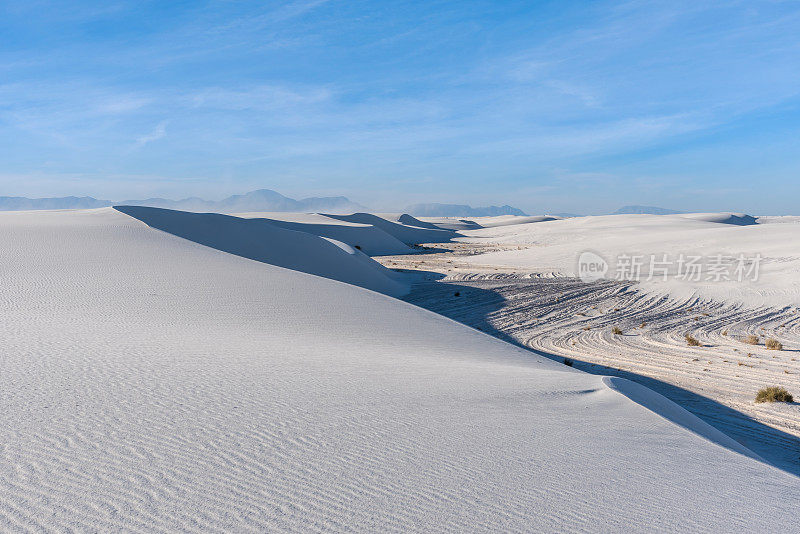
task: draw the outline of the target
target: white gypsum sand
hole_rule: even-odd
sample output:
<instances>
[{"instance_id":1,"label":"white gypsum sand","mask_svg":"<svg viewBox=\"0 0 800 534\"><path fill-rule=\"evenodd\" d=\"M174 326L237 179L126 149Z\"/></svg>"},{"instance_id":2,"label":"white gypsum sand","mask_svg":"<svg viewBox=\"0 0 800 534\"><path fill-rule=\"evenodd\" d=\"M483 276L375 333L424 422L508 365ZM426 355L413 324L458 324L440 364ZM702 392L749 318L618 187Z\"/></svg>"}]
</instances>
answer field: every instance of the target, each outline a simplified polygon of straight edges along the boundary
<instances>
[{"instance_id":1,"label":"white gypsum sand","mask_svg":"<svg viewBox=\"0 0 800 534\"><path fill-rule=\"evenodd\" d=\"M271 212L267 213L251 212L253 213L234 214L239 217L265 219L271 224L283 228L300 231L337 240L348 244L370 256L409 253L413 250L400 240L374 225L353 223L314 213Z\"/></svg>"},{"instance_id":2,"label":"white gypsum sand","mask_svg":"<svg viewBox=\"0 0 800 534\"><path fill-rule=\"evenodd\" d=\"M439 247L449 252L380 258L388 266L441 273L446 278L418 286L407 299L415 303L554 357L572 359L578 367L599 374L615 374L635 379L663 393L783 468L800 475L800 405L754 404L755 392L764 387L778 384L800 393L800 311L797 306L800 263L799 227L796 222L740 226L750 218L735 214L690 214L672 216L633 215L579 218L467 231L454 242ZM757 281L647 280L646 262L641 283L604 281L586 284L574 278L578 256L585 250L592 250L611 258L621 253L676 257L679 253L763 255L761 270ZM774 337L784 345L784 351L766 350L765 339ZM690 348L683 336L691 334L704 346ZM759 346L742 343L750 335L759 336ZM624 335L613 335L614 327L622 329ZM615 276L612 264L607 276Z\"/></svg>"},{"instance_id":3,"label":"white gypsum sand","mask_svg":"<svg viewBox=\"0 0 800 534\"><path fill-rule=\"evenodd\" d=\"M577 371L388 296L342 282L241 257L158 230L109 207L95 211L0 213L3 317L3 387L0 394L0 528L8 530L141 531L535 531L732 531L764 526L789 531L797 524L800 489L796 478L748 456L746 451L681 409L646 390ZM199 216L192 234L205 236L219 218ZM237 236L238 244L256 243L266 234L262 226L250 225L252 240ZM163 228L181 226L166 213Z\"/></svg>"},{"instance_id":4,"label":"white gypsum sand","mask_svg":"<svg viewBox=\"0 0 800 534\"><path fill-rule=\"evenodd\" d=\"M620 215L576 218L465 231L467 237L456 239L464 243L503 245L505 250L487 253L463 260L477 266L541 272L553 272L576 277L579 254L584 251L594 251L603 256L611 265L607 277L614 278L617 257L639 255L644 259L639 287L651 293L679 298L707 298L751 307L766 306L800 306L800 224L796 223L740 225L745 216L738 214L682 214L678 215ZM700 256L707 262L719 255L728 256L733 263L741 255L748 260L758 255L762 256L757 281L745 276L741 282L735 276L728 280L707 280L705 274L699 281L676 278L677 259L681 256ZM648 281L650 257L661 260L665 254L669 261L670 275L665 282L658 272Z\"/></svg>"}]
</instances>

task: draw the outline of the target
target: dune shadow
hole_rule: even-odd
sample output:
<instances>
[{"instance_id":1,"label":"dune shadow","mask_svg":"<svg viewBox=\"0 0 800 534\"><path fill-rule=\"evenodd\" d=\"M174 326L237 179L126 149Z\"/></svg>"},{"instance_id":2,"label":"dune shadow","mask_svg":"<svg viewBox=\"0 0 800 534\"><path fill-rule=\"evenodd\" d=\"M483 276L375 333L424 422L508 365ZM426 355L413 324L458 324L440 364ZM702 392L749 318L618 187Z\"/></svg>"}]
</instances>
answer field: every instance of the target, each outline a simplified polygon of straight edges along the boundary
<instances>
[{"instance_id":1,"label":"dune shadow","mask_svg":"<svg viewBox=\"0 0 800 534\"><path fill-rule=\"evenodd\" d=\"M368 256L345 245L340 246L324 237L309 233L285 228L271 224L266 219L249 219L214 213L198 213L139 206L114 206L115 209L156 229L210 248L259 262L339 281L395 296L406 293L407 285L397 275Z\"/></svg>"},{"instance_id":2,"label":"dune shadow","mask_svg":"<svg viewBox=\"0 0 800 534\"><path fill-rule=\"evenodd\" d=\"M769 464L800 477L800 438L760 422L745 414L712 399L678 386L640 374L583 360L572 355L566 357L531 348L504 332L491 325L490 317L504 306L505 299L499 292L456 282L437 282L433 276L427 280L418 282L404 299L408 302L443 315L536 354L561 362L571 359L572 367L591 374L624 378L660 394L751 451ZM725 447L725 440L712 440ZM731 450L742 452L740 448L727 446ZM667 417L682 426L681 422ZM668 413L659 413L666 417Z\"/></svg>"}]
</instances>

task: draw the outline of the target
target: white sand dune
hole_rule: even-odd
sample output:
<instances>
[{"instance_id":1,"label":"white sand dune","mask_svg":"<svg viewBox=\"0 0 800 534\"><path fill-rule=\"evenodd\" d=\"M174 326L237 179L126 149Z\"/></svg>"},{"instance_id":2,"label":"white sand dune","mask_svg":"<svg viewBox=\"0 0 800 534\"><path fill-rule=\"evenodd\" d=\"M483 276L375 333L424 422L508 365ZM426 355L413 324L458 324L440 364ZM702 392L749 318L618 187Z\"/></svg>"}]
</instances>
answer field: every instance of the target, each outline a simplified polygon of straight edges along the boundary
<instances>
[{"instance_id":1,"label":"white sand dune","mask_svg":"<svg viewBox=\"0 0 800 534\"><path fill-rule=\"evenodd\" d=\"M0 530L23 530L167 532L362 531L742 531L764 527L789 532L797 526L800 497L799 479L732 450L677 407L621 382L578 372L391 297L349 284L272 265L294 263L303 246L337 259L315 236L212 216L126 210L149 223L109 208L89 211L0 213L3 319L3 387L0 391ZM259 262L236 254L266 240Z\"/></svg>"},{"instance_id":2,"label":"white sand dune","mask_svg":"<svg viewBox=\"0 0 800 534\"><path fill-rule=\"evenodd\" d=\"M800 223L800 216L757 216L757 224L765 224L788 223Z\"/></svg>"},{"instance_id":3,"label":"white sand dune","mask_svg":"<svg viewBox=\"0 0 800 534\"><path fill-rule=\"evenodd\" d=\"M424 223L432 225L438 228L456 231L478 229L483 228L475 220L457 217L423 217Z\"/></svg>"},{"instance_id":4,"label":"white sand dune","mask_svg":"<svg viewBox=\"0 0 800 534\"><path fill-rule=\"evenodd\" d=\"M439 226L422 220L421 218L415 217L407 213L376 213L373 215L376 215L391 222L395 222L406 226L410 226L420 228L435 229L433 230L442 229Z\"/></svg>"},{"instance_id":5,"label":"white sand dune","mask_svg":"<svg viewBox=\"0 0 800 534\"><path fill-rule=\"evenodd\" d=\"M406 214L395 216L386 214L382 216L366 213L356 213L349 215L323 214L327 217L348 222L372 225L382 230L408 245L423 243L438 243L450 241L454 236L453 232L445 229L433 228L429 225L415 226L408 224L416 219Z\"/></svg>"},{"instance_id":6,"label":"white sand dune","mask_svg":"<svg viewBox=\"0 0 800 534\"><path fill-rule=\"evenodd\" d=\"M680 214L672 215L678 217L701 221L721 223L726 224L741 225L743 226L757 224L758 222L757 218L743 213L733 213L723 212L721 213L694 213Z\"/></svg>"},{"instance_id":7,"label":"white sand dune","mask_svg":"<svg viewBox=\"0 0 800 534\"><path fill-rule=\"evenodd\" d=\"M468 237L457 240L472 243L498 243L506 246L506 250L477 255L464 260L477 266L508 268L540 272L554 272L576 277L579 254L584 251L595 251L609 262L609 270L606 277L613 278L619 273L617 259L623 256L640 256L643 261L639 287L655 294L669 295L678 299L705 298L751 306L800 306L800 227L797 222L782 224L747 224L748 217L734 214L683 214L679 215L619 215L575 218L462 232ZM761 256L757 277L745 275L741 281L733 275L729 280L706 279L707 269L698 280L677 278L677 259L681 257L700 256L705 263L720 255L726 257L729 264L741 256L748 260ZM662 260L665 254L668 262L668 279L664 281L660 273L650 270L650 259ZM648 280L651 271L655 276Z\"/></svg>"},{"instance_id":8,"label":"white sand dune","mask_svg":"<svg viewBox=\"0 0 800 534\"><path fill-rule=\"evenodd\" d=\"M354 223L328 217L317 213L254 212L250 213L233 214L240 217L264 219L273 225L292 230L300 231L337 240L360 250L368 255L373 256L410 253L411 249L404 243L374 225Z\"/></svg>"},{"instance_id":9,"label":"white sand dune","mask_svg":"<svg viewBox=\"0 0 800 534\"><path fill-rule=\"evenodd\" d=\"M484 228L490 228L515 225L523 224L544 222L556 220L561 220L557 217L544 215L524 216L508 215L503 216L489 217L483 217L474 219L478 224Z\"/></svg>"},{"instance_id":10,"label":"white sand dune","mask_svg":"<svg viewBox=\"0 0 800 534\"><path fill-rule=\"evenodd\" d=\"M562 219L559 217L544 215L531 216L503 215L501 216L473 217L466 218L462 217L422 217L424 221L436 227L454 230L458 231L463 230L471 230L483 228L492 228L496 227L549 221Z\"/></svg>"},{"instance_id":11,"label":"white sand dune","mask_svg":"<svg viewBox=\"0 0 800 534\"><path fill-rule=\"evenodd\" d=\"M408 286L398 274L386 268L347 244L327 237L280 227L267 219L246 219L222 214L194 213L149 207L131 206L119 206L115 208L137 219L152 227L213 248L255 260L356 285L391 295L398 296L407 292Z\"/></svg>"}]
</instances>

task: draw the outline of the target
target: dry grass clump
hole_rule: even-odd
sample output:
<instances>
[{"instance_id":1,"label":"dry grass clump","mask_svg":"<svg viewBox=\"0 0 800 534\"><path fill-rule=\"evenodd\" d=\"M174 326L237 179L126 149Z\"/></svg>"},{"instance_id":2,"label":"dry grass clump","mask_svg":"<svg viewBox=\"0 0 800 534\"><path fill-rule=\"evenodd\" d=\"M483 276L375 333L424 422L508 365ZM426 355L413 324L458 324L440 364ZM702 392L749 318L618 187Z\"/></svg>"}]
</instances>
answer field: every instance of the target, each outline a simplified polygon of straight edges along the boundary
<instances>
[{"instance_id":1,"label":"dry grass clump","mask_svg":"<svg viewBox=\"0 0 800 534\"><path fill-rule=\"evenodd\" d=\"M617 327L613 327L612 329L612 333L615 335L622 335L623 333L621 329Z\"/></svg>"},{"instance_id":2,"label":"dry grass clump","mask_svg":"<svg viewBox=\"0 0 800 534\"><path fill-rule=\"evenodd\" d=\"M765 345L767 349L776 350L783 350L783 345L777 340L773 338L769 338L765 341Z\"/></svg>"},{"instance_id":3,"label":"dry grass clump","mask_svg":"<svg viewBox=\"0 0 800 534\"><path fill-rule=\"evenodd\" d=\"M688 345L691 346L702 346L702 345L699 340L698 340L693 336L690 334L685 334L685 339Z\"/></svg>"},{"instance_id":4,"label":"dry grass clump","mask_svg":"<svg viewBox=\"0 0 800 534\"><path fill-rule=\"evenodd\" d=\"M757 403L772 402L793 402L793 396L783 387L774 386L762 389L757 393L755 401Z\"/></svg>"},{"instance_id":5,"label":"dry grass clump","mask_svg":"<svg viewBox=\"0 0 800 534\"><path fill-rule=\"evenodd\" d=\"M753 345L758 345L760 340L759 336L755 335L750 335L743 339L745 343Z\"/></svg>"}]
</instances>

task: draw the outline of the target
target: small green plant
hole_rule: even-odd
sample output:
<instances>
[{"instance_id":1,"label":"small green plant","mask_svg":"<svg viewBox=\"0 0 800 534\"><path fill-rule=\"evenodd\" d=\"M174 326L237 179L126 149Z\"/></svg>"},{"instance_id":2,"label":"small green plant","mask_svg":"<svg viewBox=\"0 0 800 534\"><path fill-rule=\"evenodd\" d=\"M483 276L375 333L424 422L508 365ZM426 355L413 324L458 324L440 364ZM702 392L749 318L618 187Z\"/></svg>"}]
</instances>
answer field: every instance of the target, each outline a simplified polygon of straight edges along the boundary
<instances>
[{"instance_id":1,"label":"small green plant","mask_svg":"<svg viewBox=\"0 0 800 534\"><path fill-rule=\"evenodd\" d=\"M702 346L702 345L699 340L698 340L693 336L690 334L685 334L685 339L688 345L691 346Z\"/></svg>"},{"instance_id":2,"label":"small green plant","mask_svg":"<svg viewBox=\"0 0 800 534\"><path fill-rule=\"evenodd\" d=\"M783 345L777 340L773 338L769 338L765 341L765 345L767 349L776 350L783 350Z\"/></svg>"},{"instance_id":3,"label":"small green plant","mask_svg":"<svg viewBox=\"0 0 800 534\"><path fill-rule=\"evenodd\" d=\"M745 343L753 345L758 345L760 340L759 336L755 335L750 335L743 339Z\"/></svg>"},{"instance_id":4,"label":"small green plant","mask_svg":"<svg viewBox=\"0 0 800 534\"><path fill-rule=\"evenodd\" d=\"M621 329L617 327L613 327L612 329L612 333L615 335L622 335L623 333Z\"/></svg>"},{"instance_id":5,"label":"small green plant","mask_svg":"<svg viewBox=\"0 0 800 534\"><path fill-rule=\"evenodd\" d=\"M793 396L783 387L774 386L762 389L757 393L755 403L774 402L786 402L790 403L793 402Z\"/></svg>"}]
</instances>

